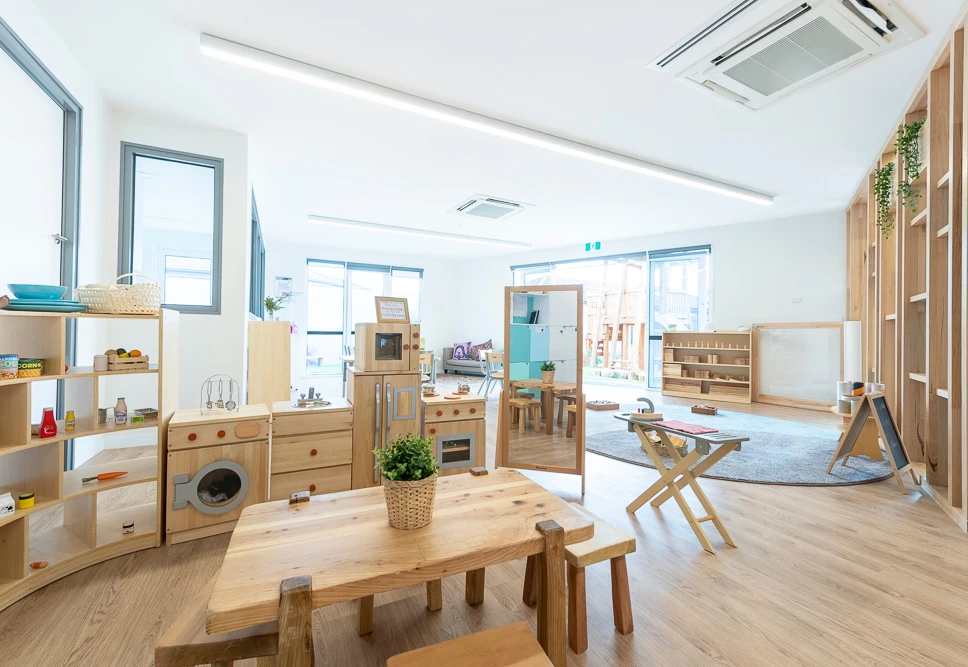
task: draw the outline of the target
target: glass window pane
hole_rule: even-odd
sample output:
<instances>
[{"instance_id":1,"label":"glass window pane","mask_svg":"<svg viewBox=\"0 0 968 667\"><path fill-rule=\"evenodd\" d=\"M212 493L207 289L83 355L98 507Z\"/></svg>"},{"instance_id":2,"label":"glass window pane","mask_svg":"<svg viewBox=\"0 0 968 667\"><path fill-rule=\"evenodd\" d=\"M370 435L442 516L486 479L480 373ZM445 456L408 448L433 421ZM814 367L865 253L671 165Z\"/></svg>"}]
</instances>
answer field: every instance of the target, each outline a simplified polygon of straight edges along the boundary
<instances>
[{"instance_id":1,"label":"glass window pane","mask_svg":"<svg viewBox=\"0 0 968 667\"><path fill-rule=\"evenodd\" d=\"M341 363L339 358L342 353L342 334L309 334L306 338L306 369L307 375L341 375Z\"/></svg>"},{"instance_id":2,"label":"glass window pane","mask_svg":"<svg viewBox=\"0 0 968 667\"><path fill-rule=\"evenodd\" d=\"M356 323L376 322L375 296L384 296L384 272L377 272L361 270L351 270L350 274L351 288L351 320L354 330Z\"/></svg>"},{"instance_id":3,"label":"glass window pane","mask_svg":"<svg viewBox=\"0 0 968 667\"><path fill-rule=\"evenodd\" d=\"M163 287L163 304L212 306L212 286L211 263L213 258L215 219L215 168L140 155L134 156L133 235L132 271L157 278ZM169 274L168 257L208 260L207 277L200 270L190 274Z\"/></svg>"},{"instance_id":4,"label":"glass window pane","mask_svg":"<svg viewBox=\"0 0 968 667\"><path fill-rule=\"evenodd\" d=\"M211 293L211 259L203 258L165 255L163 290L169 302L185 305L210 305Z\"/></svg>"},{"instance_id":5,"label":"glass window pane","mask_svg":"<svg viewBox=\"0 0 968 667\"><path fill-rule=\"evenodd\" d=\"M307 266L308 278L308 331L343 332L343 297L345 268L340 264L311 263Z\"/></svg>"},{"instance_id":6,"label":"glass window pane","mask_svg":"<svg viewBox=\"0 0 968 667\"><path fill-rule=\"evenodd\" d=\"M420 293L421 279L418 274L410 276L399 276L395 270L391 278L391 288L393 297L407 299L409 314L412 322L418 322L420 319Z\"/></svg>"}]
</instances>

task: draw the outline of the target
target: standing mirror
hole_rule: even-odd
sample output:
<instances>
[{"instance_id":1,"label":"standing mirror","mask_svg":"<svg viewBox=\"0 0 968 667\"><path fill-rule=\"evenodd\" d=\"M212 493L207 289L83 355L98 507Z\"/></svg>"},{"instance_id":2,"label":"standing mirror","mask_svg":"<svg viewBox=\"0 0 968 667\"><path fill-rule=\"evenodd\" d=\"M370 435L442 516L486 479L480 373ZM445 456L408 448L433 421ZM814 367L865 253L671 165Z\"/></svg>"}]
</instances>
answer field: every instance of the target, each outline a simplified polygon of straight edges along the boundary
<instances>
[{"instance_id":1,"label":"standing mirror","mask_svg":"<svg viewBox=\"0 0 968 667\"><path fill-rule=\"evenodd\" d=\"M498 425L497 466L580 475L584 495L585 425L581 370L583 332L582 327L582 285L554 286L505 287L504 367L505 379Z\"/></svg>"}]
</instances>

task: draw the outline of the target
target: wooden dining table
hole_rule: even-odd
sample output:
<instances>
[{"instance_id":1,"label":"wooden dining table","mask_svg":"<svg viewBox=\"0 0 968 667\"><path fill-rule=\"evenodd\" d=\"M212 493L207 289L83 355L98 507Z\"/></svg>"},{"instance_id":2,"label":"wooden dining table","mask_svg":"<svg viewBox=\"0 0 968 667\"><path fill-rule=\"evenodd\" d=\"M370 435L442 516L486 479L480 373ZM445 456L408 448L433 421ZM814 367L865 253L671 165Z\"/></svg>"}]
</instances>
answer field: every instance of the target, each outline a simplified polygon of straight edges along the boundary
<instances>
[{"instance_id":1,"label":"wooden dining table","mask_svg":"<svg viewBox=\"0 0 968 667\"><path fill-rule=\"evenodd\" d=\"M513 469L498 469L482 475L463 474L439 478L432 523L415 530L394 529L388 523L383 488L377 487L312 497L306 502L275 501L246 507L234 531L208 605L206 625L207 633L222 633L279 620L279 664L312 665L311 610L453 575L479 573L481 586L485 567L534 555L539 567L538 640L556 667L565 665L565 613L564 546L594 537L594 523L561 499Z\"/></svg>"},{"instance_id":2,"label":"wooden dining table","mask_svg":"<svg viewBox=\"0 0 968 667\"><path fill-rule=\"evenodd\" d=\"M553 431L554 401L555 396L564 395L575 395L577 391L577 383L558 381L548 384L537 378L516 380L511 382L512 396L515 389L526 389L541 392L542 416L546 419L545 429L546 435L552 435Z\"/></svg>"}]
</instances>

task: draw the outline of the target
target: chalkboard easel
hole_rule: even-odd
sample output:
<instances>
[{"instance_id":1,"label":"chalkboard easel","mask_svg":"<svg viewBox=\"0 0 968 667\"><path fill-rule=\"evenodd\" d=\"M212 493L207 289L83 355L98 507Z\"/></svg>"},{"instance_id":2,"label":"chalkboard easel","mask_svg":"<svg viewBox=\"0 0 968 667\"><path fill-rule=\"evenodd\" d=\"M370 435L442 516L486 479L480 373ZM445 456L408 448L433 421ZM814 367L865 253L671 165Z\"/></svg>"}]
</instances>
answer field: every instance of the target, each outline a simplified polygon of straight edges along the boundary
<instances>
[{"instance_id":1,"label":"chalkboard easel","mask_svg":"<svg viewBox=\"0 0 968 667\"><path fill-rule=\"evenodd\" d=\"M905 472L910 472L915 485L920 485L920 480L915 472L905 449L883 393L866 394L858 405L851 420L827 469L829 475L834 465L839 459L850 457L858 438L869 416L873 415L879 434L880 441L884 443L887 456L902 494L906 492L900 475Z\"/></svg>"}]
</instances>

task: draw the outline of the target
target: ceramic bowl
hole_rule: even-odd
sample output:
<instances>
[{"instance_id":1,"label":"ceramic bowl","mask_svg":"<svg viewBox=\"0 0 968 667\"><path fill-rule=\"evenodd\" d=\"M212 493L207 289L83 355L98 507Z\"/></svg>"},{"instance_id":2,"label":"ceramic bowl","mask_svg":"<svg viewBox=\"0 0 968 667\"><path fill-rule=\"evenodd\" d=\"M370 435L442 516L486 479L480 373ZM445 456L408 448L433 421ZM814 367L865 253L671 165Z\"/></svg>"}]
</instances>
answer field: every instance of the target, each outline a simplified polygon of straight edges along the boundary
<instances>
[{"instance_id":1,"label":"ceramic bowl","mask_svg":"<svg viewBox=\"0 0 968 667\"><path fill-rule=\"evenodd\" d=\"M13 294L18 299L30 299L59 300L63 298L66 293L68 288L65 286L58 286L27 284L9 284L8 286Z\"/></svg>"}]
</instances>

